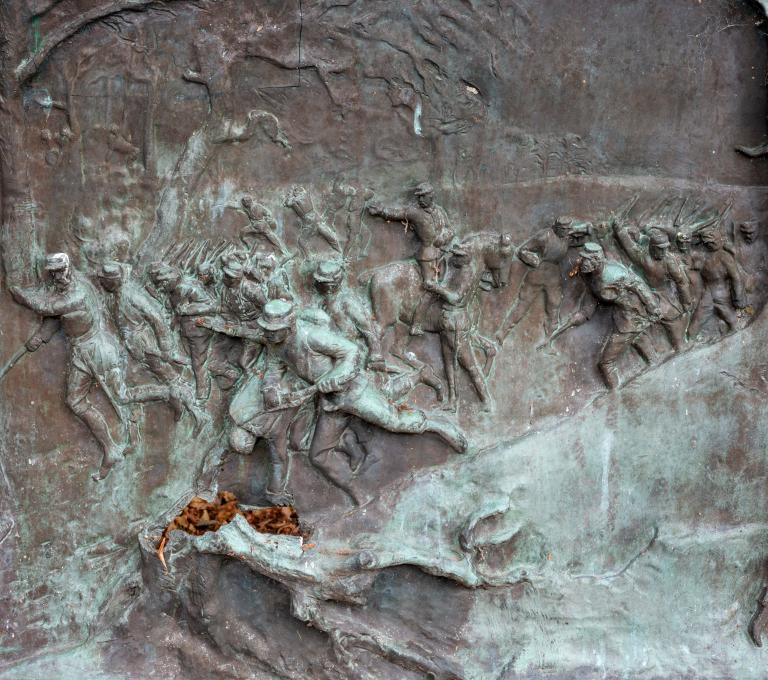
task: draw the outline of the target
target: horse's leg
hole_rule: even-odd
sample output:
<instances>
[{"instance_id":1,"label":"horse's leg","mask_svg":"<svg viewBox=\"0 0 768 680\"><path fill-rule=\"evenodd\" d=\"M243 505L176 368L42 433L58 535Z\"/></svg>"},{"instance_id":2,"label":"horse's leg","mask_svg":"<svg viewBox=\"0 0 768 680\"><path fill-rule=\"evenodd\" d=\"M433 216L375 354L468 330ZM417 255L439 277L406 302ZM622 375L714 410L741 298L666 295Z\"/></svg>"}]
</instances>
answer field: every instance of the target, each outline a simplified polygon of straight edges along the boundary
<instances>
[{"instance_id":1,"label":"horse's leg","mask_svg":"<svg viewBox=\"0 0 768 680\"><path fill-rule=\"evenodd\" d=\"M390 352L394 356L403 360L407 345L410 339L409 326L402 322L396 322L393 327L393 336L394 338Z\"/></svg>"},{"instance_id":2,"label":"horse's leg","mask_svg":"<svg viewBox=\"0 0 768 680\"><path fill-rule=\"evenodd\" d=\"M387 294L386 282L380 282L374 276L370 283L370 291L371 307L374 318L380 330L382 346L382 352L394 354L398 343L397 318L394 301L391 299L391 295ZM385 338L390 329L393 329L394 338L392 342L385 342Z\"/></svg>"}]
</instances>

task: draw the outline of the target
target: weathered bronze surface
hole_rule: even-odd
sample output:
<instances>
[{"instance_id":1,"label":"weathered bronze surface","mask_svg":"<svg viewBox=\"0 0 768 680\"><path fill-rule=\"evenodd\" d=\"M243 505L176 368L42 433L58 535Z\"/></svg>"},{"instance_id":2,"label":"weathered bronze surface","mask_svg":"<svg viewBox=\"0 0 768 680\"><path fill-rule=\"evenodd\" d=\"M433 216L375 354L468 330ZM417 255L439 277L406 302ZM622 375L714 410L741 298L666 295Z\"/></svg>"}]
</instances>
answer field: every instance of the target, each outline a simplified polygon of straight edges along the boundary
<instances>
[{"instance_id":1,"label":"weathered bronze surface","mask_svg":"<svg viewBox=\"0 0 768 680\"><path fill-rule=\"evenodd\" d=\"M768 188L766 6L746 0L164 0L7 0L0 5L0 171L3 283L0 289L0 678L262 679L764 678L768 614L767 396Z\"/></svg>"}]
</instances>

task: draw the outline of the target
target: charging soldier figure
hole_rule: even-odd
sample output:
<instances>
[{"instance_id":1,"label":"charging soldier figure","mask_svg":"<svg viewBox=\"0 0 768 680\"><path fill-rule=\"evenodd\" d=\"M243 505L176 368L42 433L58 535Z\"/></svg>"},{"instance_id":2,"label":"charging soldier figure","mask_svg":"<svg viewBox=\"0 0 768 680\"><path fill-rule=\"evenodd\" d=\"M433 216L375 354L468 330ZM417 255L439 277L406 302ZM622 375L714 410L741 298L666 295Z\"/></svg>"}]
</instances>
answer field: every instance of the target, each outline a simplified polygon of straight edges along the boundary
<instances>
[{"instance_id":1,"label":"charging soldier figure","mask_svg":"<svg viewBox=\"0 0 768 680\"><path fill-rule=\"evenodd\" d=\"M628 224L614 223L614 232L618 241L633 263L641 269L647 282L659 296L661 307L661 322L675 351L681 350L685 342L685 334L688 322L687 313L691 311L694 303L690 282L680 256L670 251L670 243L668 235L660 229L650 229L648 246L643 246L633 238Z\"/></svg>"},{"instance_id":2,"label":"charging soldier figure","mask_svg":"<svg viewBox=\"0 0 768 680\"><path fill-rule=\"evenodd\" d=\"M387 379L380 387L392 401L399 402L419 384L423 383L434 390L440 402L443 402L443 384L430 365L422 362L411 352L405 352L402 359L410 368L403 371L386 363L381 352L380 329L366 303L352 290L347 287L344 280L344 269L340 262L332 261L323 261L318 264L314 274L315 286L322 297L323 307L335 329L348 339L361 346L361 339L368 350L365 356L367 369L378 371L378 378L387 375ZM360 437L360 428L357 427L356 436Z\"/></svg>"},{"instance_id":3,"label":"charging soldier figure","mask_svg":"<svg viewBox=\"0 0 768 680\"><path fill-rule=\"evenodd\" d=\"M451 423L434 419L415 409L397 407L369 381L365 372L360 369L359 348L350 341L320 325L297 318L292 304L283 300L271 300L258 321L268 350L266 370L264 378L264 393L278 405L284 398L280 385L286 373L291 372L321 394L317 420L309 454L310 461L329 481L347 493L356 504L362 500L353 487L350 472L337 469L332 458L335 451L349 455L340 442L352 416L391 432L417 434L427 432L435 433L458 452L465 452L467 444L463 434Z\"/></svg>"},{"instance_id":4,"label":"charging soldier figure","mask_svg":"<svg viewBox=\"0 0 768 680\"><path fill-rule=\"evenodd\" d=\"M223 261L223 279L221 289L221 311L226 321L242 324L251 324L255 322L268 298L267 293L260 285L245 276L245 269L239 260L234 257L229 257ZM245 371L251 363L257 359L261 350L261 346L248 340L243 340L243 347L239 359L240 367Z\"/></svg>"},{"instance_id":5,"label":"charging soldier figure","mask_svg":"<svg viewBox=\"0 0 768 680\"><path fill-rule=\"evenodd\" d=\"M738 224L737 233L733 249L741 273L746 296L746 301L754 308L758 306L757 298L765 281L768 261L764 239L758 239L758 223L754 221L746 221Z\"/></svg>"},{"instance_id":6,"label":"charging soldier figure","mask_svg":"<svg viewBox=\"0 0 768 680\"><path fill-rule=\"evenodd\" d=\"M195 404L194 395L188 384L182 379L178 367L186 365L187 361L174 350L174 340L158 302L126 276L123 265L116 262L103 264L99 277L102 287L111 294L114 320L129 353L134 359L148 368L168 390L167 400L174 410L177 421L181 416L184 407L192 415L196 423L194 435L198 435L206 423L210 420L206 413Z\"/></svg>"},{"instance_id":7,"label":"charging soldier figure","mask_svg":"<svg viewBox=\"0 0 768 680\"><path fill-rule=\"evenodd\" d=\"M706 319L706 315L715 315L725 322L729 331L736 330L738 319L735 309L743 309L747 304L743 281L733 254L724 248L725 238L717 224L701 229L699 235L707 251L694 261L694 266L699 270L702 282L702 297L691 321L689 333L691 337L696 337Z\"/></svg>"},{"instance_id":8,"label":"charging soldier figure","mask_svg":"<svg viewBox=\"0 0 768 680\"><path fill-rule=\"evenodd\" d=\"M292 188L285 201L285 206L291 208L299 218L302 227L298 245L300 249L305 256L309 254L307 242L316 234L320 236L338 253L342 253L342 248L335 230L326 222L325 218L319 215L315 209L309 192L303 187L297 185Z\"/></svg>"},{"instance_id":9,"label":"charging soldier figure","mask_svg":"<svg viewBox=\"0 0 768 680\"><path fill-rule=\"evenodd\" d=\"M407 227L412 227L421 244L416 256L424 284L437 282L440 274L440 265L444 249L448 247L454 237L454 231L451 229L446 211L434 201L434 189L429 183L424 182L415 187L414 194L417 199L417 204L404 207L384 207L373 203L368 206L368 212L373 216L380 216L388 221L397 221L405 223ZM431 296L425 295L421 303L416 307L410 329L411 335L423 335L420 320L432 301Z\"/></svg>"},{"instance_id":10,"label":"charging soldier figure","mask_svg":"<svg viewBox=\"0 0 768 680\"><path fill-rule=\"evenodd\" d=\"M545 334L551 334L559 322L560 307L563 299L563 264L569 253L569 248L575 245L571 234L575 221L567 217L559 217L550 228L543 229L521 245L518 251L518 257L528 268L523 278L518 300L502 323L495 339L501 344L516 325L524 318L538 297L544 302L545 319ZM579 223L580 231L586 233L587 225Z\"/></svg>"},{"instance_id":11,"label":"charging soldier figure","mask_svg":"<svg viewBox=\"0 0 768 680\"><path fill-rule=\"evenodd\" d=\"M195 323L198 317L216 314L219 310L219 305L205 289L199 281L190 277L183 277L178 269L165 263L151 267L150 274L154 285L162 292L167 294L173 310L179 321L182 335L188 345L193 372L196 384L196 399L205 401L210 393L211 384L207 365L213 331Z\"/></svg>"},{"instance_id":12,"label":"charging soldier figure","mask_svg":"<svg viewBox=\"0 0 768 680\"><path fill-rule=\"evenodd\" d=\"M477 294L482 278L483 272L471 267L468 250L457 244L452 250L452 256L450 260L445 283L425 283L427 290L436 294L441 298L442 306L440 321L440 338L448 385L449 405L453 409L457 406L456 365L461 366L468 374L485 410L491 410L492 400L472 343L475 331L468 307Z\"/></svg>"},{"instance_id":13,"label":"charging soldier figure","mask_svg":"<svg viewBox=\"0 0 768 680\"><path fill-rule=\"evenodd\" d=\"M584 245L580 252L579 271L584 278L592 295L584 298L581 309L573 315L568 323L568 327L581 325L591 318L599 302L611 305L614 328L603 347L598 364L599 369L607 386L611 389L617 388L619 384L617 361L630 347L634 347L647 363L651 363L657 355L647 331L650 326L661 318L661 306L657 298L644 281L619 262L607 262L601 245L591 242Z\"/></svg>"},{"instance_id":14,"label":"charging soldier figure","mask_svg":"<svg viewBox=\"0 0 768 680\"><path fill-rule=\"evenodd\" d=\"M244 382L233 397L229 407L230 425L229 448L242 455L251 455L258 440L262 439L266 442L270 463L270 472L265 492L268 499L273 505L293 505L293 498L288 487L290 475L290 450L297 451L314 418L316 389L292 373L285 375L278 385L273 383L265 390L263 370L251 370L246 373ZM218 319L214 324L221 332L256 343L263 343L263 331L259 326L255 328L225 324L219 327ZM204 318L201 323L210 323ZM261 361L257 366L262 367Z\"/></svg>"},{"instance_id":15,"label":"charging soldier figure","mask_svg":"<svg viewBox=\"0 0 768 680\"><path fill-rule=\"evenodd\" d=\"M104 453L99 471L92 476L97 480L103 479L115 464L121 461L129 445L124 406L131 402L151 401L166 398L168 391L159 386L144 385L128 388L125 383L123 362L117 340L106 328L96 291L90 283L71 268L67 253L53 253L46 257L45 268L51 277L52 285L11 288L11 293L17 301L45 317L37 333L27 342L27 350L34 351L51 339L60 327L67 338L71 352L67 378L66 403L76 416L85 423L101 446ZM103 391L120 419L119 433L115 433L97 405L89 402L88 397L91 390L96 384Z\"/></svg>"},{"instance_id":16,"label":"charging soldier figure","mask_svg":"<svg viewBox=\"0 0 768 680\"><path fill-rule=\"evenodd\" d=\"M356 341L361 337L368 349L367 364L368 368L382 368L384 363L380 339L380 330L370 311L360 297L346 286L344 280L344 269L338 261L323 261L318 264L313 276L316 287L322 298L323 310L327 313L338 330L345 338Z\"/></svg>"}]
</instances>

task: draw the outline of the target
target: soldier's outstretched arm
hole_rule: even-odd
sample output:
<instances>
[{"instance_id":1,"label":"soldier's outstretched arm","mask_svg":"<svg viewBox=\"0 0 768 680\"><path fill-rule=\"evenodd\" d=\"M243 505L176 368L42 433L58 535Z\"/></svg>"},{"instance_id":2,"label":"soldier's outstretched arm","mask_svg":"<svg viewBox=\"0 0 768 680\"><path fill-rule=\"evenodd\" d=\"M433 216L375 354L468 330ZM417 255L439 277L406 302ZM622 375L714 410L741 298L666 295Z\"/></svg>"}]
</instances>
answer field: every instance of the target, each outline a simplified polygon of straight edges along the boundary
<instances>
[{"instance_id":1,"label":"soldier's outstretched arm","mask_svg":"<svg viewBox=\"0 0 768 680\"><path fill-rule=\"evenodd\" d=\"M536 350L541 350L553 346L553 342L559 337L572 328L582 325L590 319L597 307L597 301L595 297L588 292L584 291L581 296L579 309L563 322L546 338L544 342L537 346Z\"/></svg>"},{"instance_id":2,"label":"soldier's outstretched arm","mask_svg":"<svg viewBox=\"0 0 768 680\"><path fill-rule=\"evenodd\" d=\"M203 289L201 285L196 285L190 289L187 301L176 306L176 312L183 316L194 316L210 314L216 314L219 310L219 306L213 298Z\"/></svg>"},{"instance_id":3,"label":"soldier's outstretched arm","mask_svg":"<svg viewBox=\"0 0 768 680\"><path fill-rule=\"evenodd\" d=\"M548 230L544 230L535 234L521 245L518 250L517 255L520 260L527 265L534 268L538 267L544 255L547 248L548 234Z\"/></svg>"},{"instance_id":4,"label":"soldier's outstretched arm","mask_svg":"<svg viewBox=\"0 0 768 680\"><path fill-rule=\"evenodd\" d=\"M356 345L337 334L325 329L318 329L308 334L308 343L311 349L334 359L333 367L320 377L316 382L320 391L325 392L334 391L340 386L348 382L356 376L358 372L360 350Z\"/></svg>"},{"instance_id":5,"label":"soldier's outstretched arm","mask_svg":"<svg viewBox=\"0 0 768 680\"><path fill-rule=\"evenodd\" d=\"M614 235L621 246L633 262L640 264L645 256L645 252L632 237L629 232L629 225L617 221L613 223Z\"/></svg>"},{"instance_id":6,"label":"soldier's outstretched arm","mask_svg":"<svg viewBox=\"0 0 768 680\"><path fill-rule=\"evenodd\" d=\"M195 302L183 303L177 306L176 310L179 315L184 316L193 316L211 314L217 313L219 310L219 306L212 302Z\"/></svg>"},{"instance_id":7,"label":"soldier's outstretched arm","mask_svg":"<svg viewBox=\"0 0 768 680\"><path fill-rule=\"evenodd\" d=\"M368 209L369 213L375 216L379 216L388 221L407 221L408 219L409 208L401 206L383 206L376 204L371 204Z\"/></svg>"},{"instance_id":8,"label":"soldier's outstretched arm","mask_svg":"<svg viewBox=\"0 0 768 680\"><path fill-rule=\"evenodd\" d=\"M637 276L633 275L627 279L626 284L640 299L650 315L658 317L661 312L658 298L644 281Z\"/></svg>"},{"instance_id":9,"label":"soldier's outstretched arm","mask_svg":"<svg viewBox=\"0 0 768 680\"><path fill-rule=\"evenodd\" d=\"M462 296L459 291L452 291L445 286L435 282L425 281L424 284L425 289L437 295L451 305L457 305L461 302Z\"/></svg>"},{"instance_id":10,"label":"soldier's outstretched arm","mask_svg":"<svg viewBox=\"0 0 768 680\"><path fill-rule=\"evenodd\" d=\"M12 287L10 291L15 300L21 304L44 316L59 316L73 310L76 302L73 296L69 295L63 296L55 296L41 286L33 286L29 287Z\"/></svg>"},{"instance_id":11,"label":"soldier's outstretched arm","mask_svg":"<svg viewBox=\"0 0 768 680\"><path fill-rule=\"evenodd\" d=\"M453 270L452 275L446 277L446 283L450 282L451 287L439 283L425 282L425 288L436 294L451 305L460 305L467 297L476 281L469 268L464 268L457 270Z\"/></svg>"},{"instance_id":12,"label":"soldier's outstretched arm","mask_svg":"<svg viewBox=\"0 0 768 680\"><path fill-rule=\"evenodd\" d=\"M58 317L44 317L44 318L37 330L27 341L26 345L27 351L36 351L41 345L49 342L53 336L59 329L61 324Z\"/></svg>"},{"instance_id":13,"label":"soldier's outstretched arm","mask_svg":"<svg viewBox=\"0 0 768 680\"><path fill-rule=\"evenodd\" d=\"M264 344L263 332L259 329L249 327L249 326L231 323L226 321L220 317L201 317L195 320L195 325L220 333L233 337L241 338Z\"/></svg>"},{"instance_id":14,"label":"soldier's outstretched arm","mask_svg":"<svg viewBox=\"0 0 768 680\"><path fill-rule=\"evenodd\" d=\"M573 314L568 323L572 326L576 326L581 325L590 319L596 310L598 301L592 294L587 291L584 291L578 311Z\"/></svg>"}]
</instances>

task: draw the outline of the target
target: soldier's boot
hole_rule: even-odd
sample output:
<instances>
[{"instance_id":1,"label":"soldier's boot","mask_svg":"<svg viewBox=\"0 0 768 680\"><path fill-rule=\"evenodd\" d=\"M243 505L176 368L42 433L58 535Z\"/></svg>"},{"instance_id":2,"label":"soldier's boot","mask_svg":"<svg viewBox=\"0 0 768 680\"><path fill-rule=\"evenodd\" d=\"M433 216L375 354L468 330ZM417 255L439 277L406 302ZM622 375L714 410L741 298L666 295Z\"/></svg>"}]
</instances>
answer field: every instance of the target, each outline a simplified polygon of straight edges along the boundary
<instances>
[{"instance_id":1,"label":"soldier's boot","mask_svg":"<svg viewBox=\"0 0 768 680\"><path fill-rule=\"evenodd\" d=\"M460 429L450 421L429 417L425 421L424 431L431 432L437 435L447 443L458 453L465 453L467 449L468 445L466 438Z\"/></svg>"},{"instance_id":2,"label":"soldier's boot","mask_svg":"<svg viewBox=\"0 0 768 680\"><path fill-rule=\"evenodd\" d=\"M276 492L266 491L265 494L269 503L274 506L292 506L295 504L295 500L291 492L284 488L282 491Z\"/></svg>"},{"instance_id":3,"label":"soldier's boot","mask_svg":"<svg viewBox=\"0 0 768 680\"><path fill-rule=\"evenodd\" d=\"M290 456L287 460L283 460L279 453L278 448L273 441L268 441L268 446L271 466L270 479L265 492L266 497L271 504L277 506L285 506L294 504L294 499L288 488L289 466Z\"/></svg>"},{"instance_id":4,"label":"soldier's boot","mask_svg":"<svg viewBox=\"0 0 768 680\"><path fill-rule=\"evenodd\" d=\"M614 363L599 363L599 369L602 375L604 381L609 390L614 390L618 388L620 383L618 369Z\"/></svg>"},{"instance_id":5,"label":"soldier's boot","mask_svg":"<svg viewBox=\"0 0 768 680\"><path fill-rule=\"evenodd\" d=\"M409 332L411 336L421 336L425 334L421 324L421 321L434 298L433 294L423 290L423 293L414 311Z\"/></svg>"},{"instance_id":6,"label":"soldier's boot","mask_svg":"<svg viewBox=\"0 0 768 680\"><path fill-rule=\"evenodd\" d=\"M354 431L348 429L342 434L337 450L347 455L353 475L357 474L368 456L368 451L362 444Z\"/></svg>"},{"instance_id":7,"label":"soldier's boot","mask_svg":"<svg viewBox=\"0 0 768 680\"><path fill-rule=\"evenodd\" d=\"M170 385L170 391L169 401L174 409L177 421L181 418L181 412L176 416L177 409L181 410L186 409L192 416L195 422L195 426L193 432L193 436L197 437L207 425L211 423L211 418L206 411L197 404L195 397L191 390L186 384L179 380Z\"/></svg>"},{"instance_id":8,"label":"soldier's boot","mask_svg":"<svg viewBox=\"0 0 768 680\"><path fill-rule=\"evenodd\" d=\"M444 387L441 379L439 378L431 365L425 363L419 371L419 381L431 388L435 391L438 402L442 403L445 399Z\"/></svg>"},{"instance_id":9,"label":"soldier's boot","mask_svg":"<svg viewBox=\"0 0 768 680\"><path fill-rule=\"evenodd\" d=\"M119 442L115 442L106 421L100 412L90 405L76 415L85 422L101 446L104 452L99 471L91 476L96 481L100 481L108 475L114 465L123 460L128 446L127 438L123 437Z\"/></svg>"},{"instance_id":10,"label":"soldier's boot","mask_svg":"<svg viewBox=\"0 0 768 680\"><path fill-rule=\"evenodd\" d=\"M437 398L440 403L444 402L445 398L443 382L437 375L432 366L419 360L414 353L409 351L404 353L403 358L407 363L418 371L417 376L418 381L433 389L436 393Z\"/></svg>"}]
</instances>

